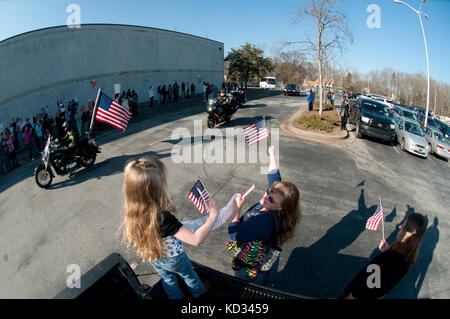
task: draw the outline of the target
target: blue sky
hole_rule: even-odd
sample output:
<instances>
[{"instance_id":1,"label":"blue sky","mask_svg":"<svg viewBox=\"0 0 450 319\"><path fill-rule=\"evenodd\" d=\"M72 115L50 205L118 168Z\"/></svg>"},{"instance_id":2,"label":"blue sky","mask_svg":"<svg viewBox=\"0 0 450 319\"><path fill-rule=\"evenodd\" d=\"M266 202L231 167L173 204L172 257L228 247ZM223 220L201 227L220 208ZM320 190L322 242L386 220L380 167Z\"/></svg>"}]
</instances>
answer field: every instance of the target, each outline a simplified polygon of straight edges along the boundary
<instances>
[{"instance_id":1,"label":"blue sky","mask_svg":"<svg viewBox=\"0 0 450 319\"><path fill-rule=\"evenodd\" d=\"M66 10L70 4L78 4L81 10L81 23L110 23L138 25L178 31L223 42L226 54L231 48L237 48L246 42L254 44L265 50L266 55L270 55L282 41L303 41L306 34L314 34L315 30L313 20L294 24L295 10L307 0L230 0L224 1L208 0L172 0L168 1L138 0L0 0L0 41L21 33L47 27L65 25L70 14ZM342 6L349 19L354 41L338 61L339 66L364 73L389 67L397 71L426 74L426 60L424 43L418 15L404 5L395 4L392 0L342 0ZM436 80L450 83L449 65L450 51L450 0L427 0L422 9L430 16L430 20L423 19L428 44L431 76ZM379 5L381 28L368 28L366 21L371 13L366 11L370 4ZM421 0L404 0L415 8L419 7Z\"/></svg>"}]
</instances>

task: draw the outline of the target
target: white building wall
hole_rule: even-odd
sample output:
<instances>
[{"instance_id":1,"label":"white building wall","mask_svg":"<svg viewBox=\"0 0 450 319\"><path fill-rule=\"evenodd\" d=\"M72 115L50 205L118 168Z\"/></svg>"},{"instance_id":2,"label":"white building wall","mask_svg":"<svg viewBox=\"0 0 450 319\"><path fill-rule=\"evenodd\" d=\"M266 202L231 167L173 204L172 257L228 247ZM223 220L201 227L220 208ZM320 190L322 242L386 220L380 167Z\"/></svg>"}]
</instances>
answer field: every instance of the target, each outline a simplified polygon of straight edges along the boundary
<instances>
[{"instance_id":1,"label":"white building wall","mask_svg":"<svg viewBox=\"0 0 450 319\"><path fill-rule=\"evenodd\" d=\"M121 83L123 91L129 88L136 91L140 101L147 100L149 84L156 89L159 84L173 84L175 79L180 86L182 81L195 84L197 93L202 91L197 76L204 81L220 86L224 78L224 60L223 43L182 33L145 27L118 25L81 25L81 29L70 29L65 26L43 29L16 36L0 42L0 87L3 91L0 95L0 124L7 125L13 117L29 117L39 113L43 106L48 105L50 114L54 116L57 100L62 100L65 106L71 98L77 98L80 105L86 105L89 99L95 100L98 87L104 88L104 93L112 97L114 83ZM90 85L90 79L97 81L96 88Z\"/></svg>"}]
</instances>

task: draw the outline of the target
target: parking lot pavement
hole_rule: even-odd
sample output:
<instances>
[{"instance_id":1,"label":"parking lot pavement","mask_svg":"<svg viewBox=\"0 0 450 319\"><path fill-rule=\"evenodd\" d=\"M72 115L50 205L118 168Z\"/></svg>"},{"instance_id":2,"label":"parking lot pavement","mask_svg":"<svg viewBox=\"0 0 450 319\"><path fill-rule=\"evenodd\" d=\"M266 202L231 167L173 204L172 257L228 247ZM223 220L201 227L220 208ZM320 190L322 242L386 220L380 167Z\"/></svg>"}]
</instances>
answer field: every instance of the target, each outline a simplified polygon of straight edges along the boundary
<instances>
[{"instance_id":1,"label":"parking lot pavement","mask_svg":"<svg viewBox=\"0 0 450 319\"><path fill-rule=\"evenodd\" d=\"M34 184L32 169L24 169L8 177L7 187L1 187L0 240L9 244L0 247L0 298L51 298L66 287L68 265L79 265L83 274L112 252L120 252L130 264L134 264L136 273L143 274L154 272L150 265L139 260L133 251L124 247L120 241L120 228L123 204L122 187L123 180L122 171L127 160L146 155L157 155L168 168L169 191L177 207L176 215L182 220L197 219L201 215L186 197L197 175L202 178L208 190L220 205L224 205L234 193L245 191L252 183L256 188L247 198L244 210L259 200L267 186L267 178L260 170L267 165L260 156L256 163L250 162L246 146L244 162L219 163L202 161L197 163L175 163L172 157L173 147L180 142L179 136L173 136L175 128L185 128L194 137L203 135L206 129L204 105L194 103L188 108L173 108L161 109L148 119L140 122L125 134L114 131L110 134L103 134L96 139L103 149L94 167L76 172L72 177L57 177L49 190L41 190ZM429 226L417 262L409 273L388 297L393 298L449 298L450 267L449 242L442 239L449 237L448 163L420 159L403 152L397 153L392 146L366 139L343 145L331 145L298 139L280 131L278 145L280 171L283 179L294 182L300 190L303 219L297 228L294 238L284 245L280 261L279 273L268 286L306 296L322 298L336 298L354 276L376 252L382 233L365 230L365 222L374 212L381 194L385 213L385 230L387 239L391 243L406 214L414 211L426 214L429 219ZM240 128L265 115L270 129L279 129L283 121L299 108L306 98L271 94L253 99L238 111L230 123L218 129L224 134L227 128ZM228 239L226 225L213 232L200 247L184 246L188 256L199 263L229 274L233 273L230 263L231 257L225 246ZM186 151L196 146L206 152L213 141L191 139L185 146ZM140 276L141 282L152 284L160 279L157 275ZM202 133L194 132L194 121L202 121ZM235 146L232 150L235 159L239 151Z\"/></svg>"}]
</instances>

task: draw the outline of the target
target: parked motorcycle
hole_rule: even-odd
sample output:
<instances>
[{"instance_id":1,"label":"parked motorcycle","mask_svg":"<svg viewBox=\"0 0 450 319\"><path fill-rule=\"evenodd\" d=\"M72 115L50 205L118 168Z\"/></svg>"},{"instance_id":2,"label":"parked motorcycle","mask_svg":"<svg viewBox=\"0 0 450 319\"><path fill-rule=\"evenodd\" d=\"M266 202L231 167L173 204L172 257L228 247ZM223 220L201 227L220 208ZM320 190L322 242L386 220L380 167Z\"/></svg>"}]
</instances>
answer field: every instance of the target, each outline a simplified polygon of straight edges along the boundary
<instances>
[{"instance_id":1,"label":"parked motorcycle","mask_svg":"<svg viewBox=\"0 0 450 319\"><path fill-rule=\"evenodd\" d=\"M225 123L229 122L232 116L238 109L240 104L239 103L237 97L232 94L228 94L230 95L222 96L214 95L209 97L207 102L208 124L208 128L212 128L221 123Z\"/></svg>"},{"instance_id":2,"label":"parked motorcycle","mask_svg":"<svg viewBox=\"0 0 450 319\"><path fill-rule=\"evenodd\" d=\"M64 175L74 171L81 167L91 167L95 162L97 154L101 152L101 148L93 139L89 139L85 136L81 138L75 148L74 155L64 161L64 150L59 142L59 140L49 136L46 145L42 153L42 162L35 169L35 181L38 186L42 188L49 188L55 176L52 169L53 168L58 175Z\"/></svg>"}]
</instances>

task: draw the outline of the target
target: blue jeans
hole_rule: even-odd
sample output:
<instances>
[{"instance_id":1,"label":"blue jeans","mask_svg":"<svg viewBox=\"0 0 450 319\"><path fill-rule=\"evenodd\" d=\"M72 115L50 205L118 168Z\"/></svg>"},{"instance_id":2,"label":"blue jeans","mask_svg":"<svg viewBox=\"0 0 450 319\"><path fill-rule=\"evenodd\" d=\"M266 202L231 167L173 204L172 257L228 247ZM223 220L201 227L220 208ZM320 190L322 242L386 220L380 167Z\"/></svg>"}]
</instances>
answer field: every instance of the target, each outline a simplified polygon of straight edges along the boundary
<instances>
[{"instance_id":1,"label":"blue jeans","mask_svg":"<svg viewBox=\"0 0 450 319\"><path fill-rule=\"evenodd\" d=\"M167 258L163 257L152 263L153 266L161 277L164 290L170 299L183 299L184 294L180 287L179 287L175 273L179 275L185 282L189 289L193 297L198 297L205 292L205 288L197 273L195 271L187 255L184 252L176 257Z\"/></svg>"},{"instance_id":2,"label":"blue jeans","mask_svg":"<svg viewBox=\"0 0 450 319\"><path fill-rule=\"evenodd\" d=\"M271 268L268 272L258 272L258 274L256 278L252 280L247 276L246 272L246 268L244 267L234 272L235 277L254 283L261 285L265 285L267 280L271 279L272 278L277 274L279 265L279 257L274 263Z\"/></svg>"}]
</instances>

